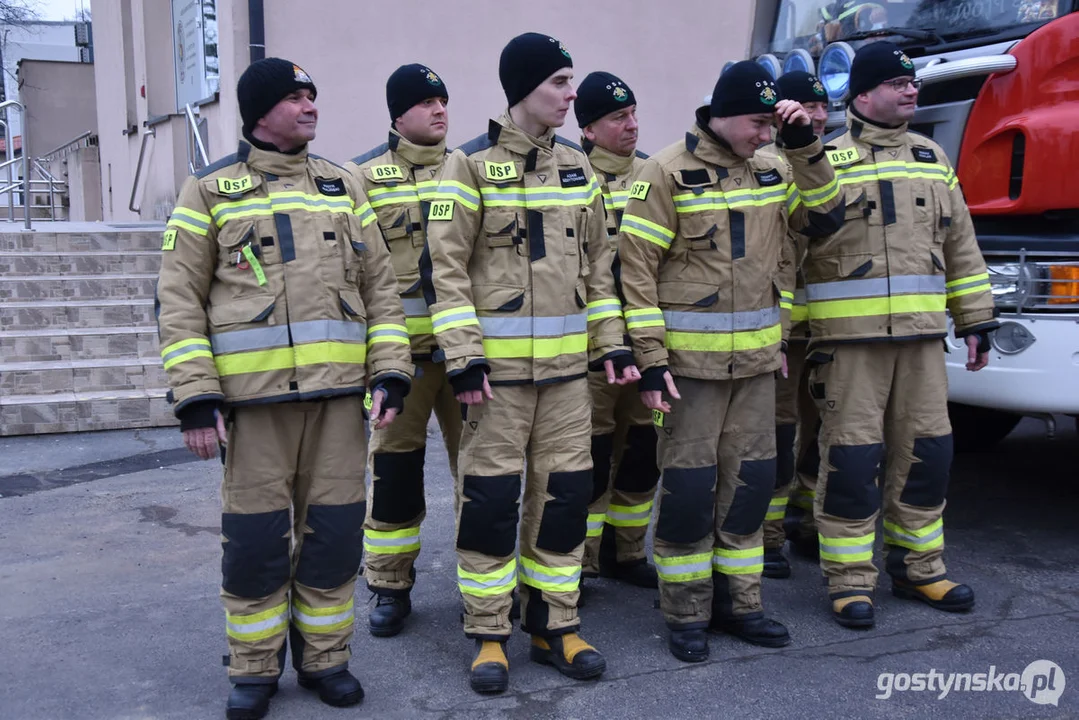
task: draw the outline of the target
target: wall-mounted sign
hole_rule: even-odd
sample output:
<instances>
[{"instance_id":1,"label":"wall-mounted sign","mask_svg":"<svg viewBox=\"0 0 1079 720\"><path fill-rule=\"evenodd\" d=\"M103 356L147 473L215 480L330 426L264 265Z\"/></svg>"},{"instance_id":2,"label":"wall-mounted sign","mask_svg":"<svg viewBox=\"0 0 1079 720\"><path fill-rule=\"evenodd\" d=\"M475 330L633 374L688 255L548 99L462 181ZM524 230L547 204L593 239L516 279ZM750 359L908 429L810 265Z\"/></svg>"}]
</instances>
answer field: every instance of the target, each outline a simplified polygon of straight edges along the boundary
<instances>
[{"instance_id":1,"label":"wall-mounted sign","mask_svg":"<svg viewBox=\"0 0 1079 720\"><path fill-rule=\"evenodd\" d=\"M177 112L183 111L186 104L194 104L212 97L219 89L218 35L215 0L171 0L174 50L174 59Z\"/></svg>"}]
</instances>

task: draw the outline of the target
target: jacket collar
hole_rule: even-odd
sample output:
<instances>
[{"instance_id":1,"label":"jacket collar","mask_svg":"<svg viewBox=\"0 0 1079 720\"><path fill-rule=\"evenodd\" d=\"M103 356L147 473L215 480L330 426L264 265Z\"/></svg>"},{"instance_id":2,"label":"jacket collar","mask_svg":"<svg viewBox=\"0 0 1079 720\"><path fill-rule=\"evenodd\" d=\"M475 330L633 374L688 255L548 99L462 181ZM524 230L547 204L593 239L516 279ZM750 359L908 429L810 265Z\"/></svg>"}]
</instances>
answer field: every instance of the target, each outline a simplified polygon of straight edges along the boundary
<instances>
[{"instance_id":1,"label":"jacket collar","mask_svg":"<svg viewBox=\"0 0 1079 720\"><path fill-rule=\"evenodd\" d=\"M720 138L708 127L709 113L709 107L705 106L698 109L696 115L697 121L686 134L685 140L687 149L694 155L706 163L727 168L735 167L746 163L746 159L736 155L727 143Z\"/></svg>"},{"instance_id":2,"label":"jacket collar","mask_svg":"<svg viewBox=\"0 0 1079 720\"><path fill-rule=\"evenodd\" d=\"M511 152L526 156L535 149L542 153L553 154L552 150L555 139L554 128L548 128L543 135L537 138L530 135L514 123L507 108L496 121L492 121L492 126L489 131L489 137L495 129L493 125L498 124L497 139L491 138Z\"/></svg>"},{"instance_id":3,"label":"jacket collar","mask_svg":"<svg viewBox=\"0 0 1079 720\"><path fill-rule=\"evenodd\" d=\"M589 160L594 170L613 175L621 175L631 172L635 155L625 156L619 155L588 141L582 137L582 145L587 151Z\"/></svg>"},{"instance_id":4,"label":"jacket collar","mask_svg":"<svg viewBox=\"0 0 1079 720\"><path fill-rule=\"evenodd\" d=\"M306 144L293 153L284 153L274 150L264 149L265 143L262 148L251 145L245 141L239 141L238 155L252 168L261 172L279 176L292 176L304 174L307 168L308 156L308 148Z\"/></svg>"},{"instance_id":5,"label":"jacket collar","mask_svg":"<svg viewBox=\"0 0 1079 720\"><path fill-rule=\"evenodd\" d=\"M444 140L435 145L421 145L411 142L395 130L391 128L388 143L391 149L398 154L412 166L432 166L441 164L445 160L446 150L446 144Z\"/></svg>"},{"instance_id":6,"label":"jacket collar","mask_svg":"<svg viewBox=\"0 0 1079 720\"><path fill-rule=\"evenodd\" d=\"M851 136L860 142L871 146L884 147L894 147L908 144L908 124L905 123L897 127L888 127L874 123L855 111L852 106L847 109L847 122Z\"/></svg>"}]
</instances>

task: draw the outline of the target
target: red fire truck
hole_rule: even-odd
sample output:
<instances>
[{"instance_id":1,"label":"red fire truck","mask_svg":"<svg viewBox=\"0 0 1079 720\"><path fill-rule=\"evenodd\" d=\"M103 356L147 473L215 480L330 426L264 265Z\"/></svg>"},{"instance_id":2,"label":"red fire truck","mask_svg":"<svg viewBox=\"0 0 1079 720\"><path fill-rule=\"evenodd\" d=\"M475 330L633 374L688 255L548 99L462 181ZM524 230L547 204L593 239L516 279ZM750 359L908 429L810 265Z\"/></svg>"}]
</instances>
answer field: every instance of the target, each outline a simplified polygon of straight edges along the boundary
<instances>
[{"instance_id":1,"label":"red fire truck","mask_svg":"<svg viewBox=\"0 0 1079 720\"><path fill-rule=\"evenodd\" d=\"M752 46L754 58L774 75L799 69L817 73L826 87L830 104L830 126L843 124L852 55L861 44L885 38L900 45L914 61L923 84L912 128L936 140L956 166L988 267L1002 326L993 338L990 366L976 374L965 371L966 346L950 334L948 368L950 407L957 449L986 448L1006 436L1023 416L1041 417L1054 431L1053 415L1079 416L1079 0L763 0L757 4Z\"/></svg>"}]
</instances>

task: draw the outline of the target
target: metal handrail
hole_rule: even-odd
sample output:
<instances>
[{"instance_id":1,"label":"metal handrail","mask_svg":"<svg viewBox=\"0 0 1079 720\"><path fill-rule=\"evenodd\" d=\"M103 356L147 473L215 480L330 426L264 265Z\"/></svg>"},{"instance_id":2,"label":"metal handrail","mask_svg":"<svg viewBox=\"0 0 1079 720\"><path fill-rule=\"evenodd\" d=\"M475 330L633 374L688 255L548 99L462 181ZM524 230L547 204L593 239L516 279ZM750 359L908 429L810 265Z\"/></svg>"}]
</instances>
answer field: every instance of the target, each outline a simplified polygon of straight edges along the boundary
<instances>
[{"instance_id":1,"label":"metal handrail","mask_svg":"<svg viewBox=\"0 0 1079 720\"><path fill-rule=\"evenodd\" d=\"M37 159L42 160L47 160L51 159L53 155L57 154L66 149L86 139L94 136L95 132L87 130L69 141L64 143L50 151L42 155Z\"/></svg>"},{"instance_id":2,"label":"metal handrail","mask_svg":"<svg viewBox=\"0 0 1079 720\"><path fill-rule=\"evenodd\" d=\"M30 206L31 202L29 189L30 175L30 168L29 157L26 151L29 148L25 106L13 99L0 103L0 110L4 110L5 127L11 127L7 119L7 112L9 108L14 108L19 112L22 119L22 131L23 153L21 159L23 163L23 180L26 185L23 192L24 214L24 226L25 230L31 230ZM8 160L1 167L9 167L14 159L13 138L9 135L5 144ZM9 222L14 220L14 210L13 197L9 191ZM8 174L9 183L13 182L13 177L10 168Z\"/></svg>"},{"instance_id":3,"label":"metal handrail","mask_svg":"<svg viewBox=\"0 0 1079 720\"><path fill-rule=\"evenodd\" d=\"M141 213L141 202L137 207L135 203L140 180L142 175L143 164L148 138L152 136L156 138L156 128L150 127L143 132L133 185L129 202L129 210L136 213Z\"/></svg>"},{"instance_id":4,"label":"metal handrail","mask_svg":"<svg viewBox=\"0 0 1079 720\"><path fill-rule=\"evenodd\" d=\"M187 126L189 137L188 141L189 159L189 170L191 174L194 174L198 168L209 166L208 154L198 129L198 123L196 119L192 105L189 103L185 105L185 122ZM198 155L192 159L192 143ZM202 164L196 165L197 162Z\"/></svg>"}]
</instances>

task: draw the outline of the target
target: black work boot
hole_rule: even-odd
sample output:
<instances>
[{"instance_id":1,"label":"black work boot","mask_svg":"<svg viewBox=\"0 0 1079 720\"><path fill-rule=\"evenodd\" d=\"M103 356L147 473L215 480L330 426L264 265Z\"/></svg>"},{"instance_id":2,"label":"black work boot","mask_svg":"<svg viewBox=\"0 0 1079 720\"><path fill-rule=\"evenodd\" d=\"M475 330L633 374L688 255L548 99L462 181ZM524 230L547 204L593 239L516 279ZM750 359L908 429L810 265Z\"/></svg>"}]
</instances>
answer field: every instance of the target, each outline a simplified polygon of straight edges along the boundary
<instances>
[{"instance_id":1,"label":"black work boot","mask_svg":"<svg viewBox=\"0 0 1079 720\"><path fill-rule=\"evenodd\" d=\"M364 697L364 691L358 679L349 672L346 665L325 674L314 676L298 673L298 684L305 689L318 692L319 698L325 704L336 707L349 707L360 703Z\"/></svg>"},{"instance_id":2,"label":"black work boot","mask_svg":"<svg viewBox=\"0 0 1079 720\"><path fill-rule=\"evenodd\" d=\"M948 612L963 612L974 608L975 600L973 590L968 586L945 579L926 584L916 585L893 578L892 592L897 598L918 600L936 609Z\"/></svg>"},{"instance_id":3,"label":"black work boot","mask_svg":"<svg viewBox=\"0 0 1079 720\"><path fill-rule=\"evenodd\" d=\"M790 635L785 626L777 621L764 617L763 612L759 612L738 616L722 616L714 612L708 628L709 632L720 632L732 635L752 644L764 647L782 647L788 645L791 641Z\"/></svg>"},{"instance_id":4,"label":"black work boot","mask_svg":"<svg viewBox=\"0 0 1079 720\"><path fill-rule=\"evenodd\" d=\"M546 638L533 634L530 652L530 659L537 663L551 665L564 675L573 679L582 680L596 678L606 670L606 662L602 654L586 642L575 633Z\"/></svg>"},{"instance_id":5,"label":"black work boot","mask_svg":"<svg viewBox=\"0 0 1079 720\"><path fill-rule=\"evenodd\" d=\"M638 587L652 589L658 588L658 576L656 570L644 557L638 560L620 563L615 563L606 576Z\"/></svg>"},{"instance_id":6,"label":"black work boot","mask_svg":"<svg viewBox=\"0 0 1079 720\"><path fill-rule=\"evenodd\" d=\"M233 681L233 685L228 697L226 707L226 719L231 720L259 720L267 714L270 704L270 700L279 688L276 680L270 683L247 683L241 681Z\"/></svg>"},{"instance_id":7,"label":"black work boot","mask_svg":"<svg viewBox=\"0 0 1079 720\"><path fill-rule=\"evenodd\" d=\"M672 655L681 661L691 663L703 662L709 658L709 647L707 635L704 629L673 629L669 630L668 647Z\"/></svg>"},{"instance_id":8,"label":"black work boot","mask_svg":"<svg viewBox=\"0 0 1079 720\"><path fill-rule=\"evenodd\" d=\"M764 552L762 576L766 578L779 579L789 578L791 574L791 567L789 562L782 552L780 548L765 548Z\"/></svg>"},{"instance_id":9,"label":"black work boot","mask_svg":"<svg viewBox=\"0 0 1079 720\"><path fill-rule=\"evenodd\" d=\"M872 598L868 595L860 595L856 594L832 599L832 609L833 619L841 626L854 629L862 629L871 628L875 621Z\"/></svg>"},{"instance_id":10,"label":"black work boot","mask_svg":"<svg viewBox=\"0 0 1079 720\"><path fill-rule=\"evenodd\" d=\"M483 694L503 693L508 688L508 661L504 649L504 642L485 640L476 640L477 653L470 670L470 685L475 692Z\"/></svg>"},{"instance_id":11,"label":"black work boot","mask_svg":"<svg viewBox=\"0 0 1079 720\"><path fill-rule=\"evenodd\" d=\"M378 595L376 606L371 611L369 615L369 631L372 636L379 637L391 637L396 635L404 629L406 618L410 615L412 607L409 593L402 595Z\"/></svg>"}]
</instances>

